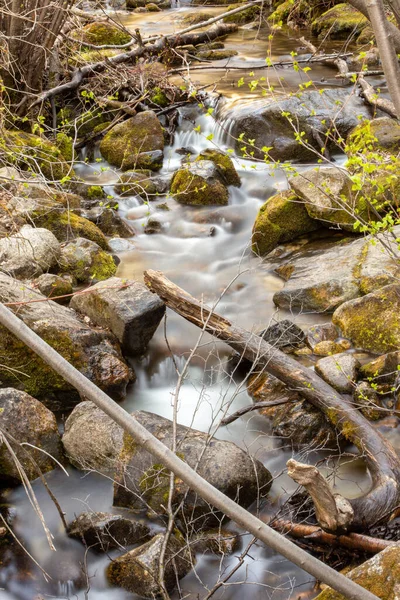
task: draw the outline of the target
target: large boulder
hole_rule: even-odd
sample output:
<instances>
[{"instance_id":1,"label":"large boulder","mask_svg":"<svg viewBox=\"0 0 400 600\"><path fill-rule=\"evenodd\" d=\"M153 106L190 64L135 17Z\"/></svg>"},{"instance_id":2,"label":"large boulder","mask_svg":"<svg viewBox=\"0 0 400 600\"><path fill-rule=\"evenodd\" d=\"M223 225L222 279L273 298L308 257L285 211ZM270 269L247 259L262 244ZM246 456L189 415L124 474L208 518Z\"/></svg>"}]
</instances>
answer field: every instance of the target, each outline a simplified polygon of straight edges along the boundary
<instances>
[{"instance_id":1,"label":"large boulder","mask_svg":"<svg viewBox=\"0 0 400 600\"><path fill-rule=\"evenodd\" d=\"M131 372L121 355L118 343L113 335L100 329L92 329L83 320L79 319L74 310L57 304L31 288L4 274L0 274L0 302L18 303L10 308L18 314L20 319L93 382L106 392L119 400L124 397L127 384L131 378ZM33 352L5 328L1 326L0 347L3 368L1 374L2 383L20 388L38 398L54 409L70 407L80 400L78 392Z\"/></svg>"},{"instance_id":2,"label":"large boulder","mask_svg":"<svg viewBox=\"0 0 400 600\"><path fill-rule=\"evenodd\" d=\"M104 158L111 164L120 168L124 171L131 169L143 169L158 170L162 165L164 142L162 127L155 113L151 111L145 111L114 126L104 137L100 144L100 151Z\"/></svg>"},{"instance_id":3,"label":"large boulder","mask_svg":"<svg viewBox=\"0 0 400 600\"><path fill-rule=\"evenodd\" d=\"M36 226L45 228L50 230L60 242L69 241L76 238L84 238L92 241L99 245L104 250L108 250L108 244L105 236L101 230L93 223L87 219L67 209L58 209L50 210L46 209L34 211L33 220Z\"/></svg>"},{"instance_id":4,"label":"large boulder","mask_svg":"<svg viewBox=\"0 0 400 600\"><path fill-rule=\"evenodd\" d=\"M371 558L357 567L348 572L346 576L382 600L399 600L400 564L400 544L396 543ZM317 600L346 600L346 597L328 587L314 599Z\"/></svg>"},{"instance_id":5,"label":"large boulder","mask_svg":"<svg viewBox=\"0 0 400 600\"><path fill-rule=\"evenodd\" d=\"M81 514L72 522L68 526L67 532L69 536L84 542L87 546L99 552L106 552L110 549L115 548L119 548L135 544L146 542L149 536L149 528L141 522L137 520L119 515L100 512L86 512Z\"/></svg>"},{"instance_id":6,"label":"large boulder","mask_svg":"<svg viewBox=\"0 0 400 600\"><path fill-rule=\"evenodd\" d=\"M290 178L289 183L294 192L304 201L304 206L309 216L320 221L328 226L334 224L347 231L354 232L354 222L360 219L368 220L368 212L366 204L357 199L352 192L352 182L350 178L343 170L332 167L317 167L303 171L295 176Z\"/></svg>"},{"instance_id":7,"label":"large boulder","mask_svg":"<svg viewBox=\"0 0 400 600\"><path fill-rule=\"evenodd\" d=\"M214 162L210 160L199 160L180 169L174 174L171 184L171 192L175 198L179 203L194 206L227 205L229 196L227 188L221 180L221 176L219 171Z\"/></svg>"},{"instance_id":8,"label":"large boulder","mask_svg":"<svg viewBox=\"0 0 400 600\"><path fill-rule=\"evenodd\" d=\"M144 598L157 598L161 596L161 590L159 582L159 564L165 535L161 533L148 542L113 560L108 567L106 573L108 581L112 584ZM164 558L164 585L167 591L171 592L177 585L177 581L190 572L195 561L189 548L182 537L172 534L168 542Z\"/></svg>"},{"instance_id":9,"label":"large boulder","mask_svg":"<svg viewBox=\"0 0 400 600\"><path fill-rule=\"evenodd\" d=\"M34 228L28 225L24 225L18 233L0 240L0 269L11 276L20 279L26 279L32 277L38 276L56 265L60 255L60 245L57 239L49 230L40 228Z\"/></svg>"},{"instance_id":10,"label":"large boulder","mask_svg":"<svg viewBox=\"0 0 400 600\"><path fill-rule=\"evenodd\" d=\"M68 243L62 245L59 266L60 271L68 273L74 277L78 282L99 281L106 280L116 274L117 266L112 256L101 249L98 243L79 237Z\"/></svg>"},{"instance_id":11,"label":"large boulder","mask_svg":"<svg viewBox=\"0 0 400 600\"><path fill-rule=\"evenodd\" d=\"M39 472L28 456L33 458L42 473L48 472L57 466L55 460L63 461L62 445L55 417L43 404L26 393L12 388L0 389L0 429L4 438L0 447L0 481L4 484L16 484L21 482L21 475L15 459L9 447L10 446L16 458L21 464L29 480L39 478ZM30 445L21 446L22 443Z\"/></svg>"},{"instance_id":12,"label":"large boulder","mask_svg":"<svg viewBox=\"0 0 400 600\"><path fill-rule=\"evenodd\" d=\"M321 145L333 145L326 140L327 131L334 125L334 129L343 139L359 122L359 115L366 118L370 117L370 111L361 98L345 90L335 89L308 91L283 99L273 101L261 99L235 110L235 115L230 114L235 120L231 135L237 140L236 151L242 153L241 147L247 147L247 152L254 152L255 158L264 158L263 147L269 148L269 156L275 160L297 160L301 162L315 160L315 154L309 147L321 151ZM296 140L293 127L300 132L304 132L302 139L307 142L307 146Z\"/></svg>"},{"instance_id":13,"label":"large boulder","mask_svg":"<svg viewBox=\"0 0 400 600\"><path fill-rule=\"evenodd\" d=\"M386 353L400 349L400 285L392 284L383 287L362 297L343 303L334 313L332 319L334 324L339 327L344 337L349 338L355 347L374 353Z\"/></svg>"},{"instance_id":14,"label":"large boulder","mask_svg":"<svg viewBox=\"0 0 400 600\"><path fill-rule=\"evenodd\" d=\"M310 218L308 214L304 203L292 191L284 191L276 194L267 200L260 209L253 227L252 236L252 250L258 255L263 256L269 253L280 243L290 241L301 235L318 229L320 225Z\"/></svg>"},{"instance_id":15,"label":"large boulder","mask_svg":"<svg viewBox=\"0 0 400 600\"><path fill-rule=\"evenodd\" d=\"M303 254L278 267L277 273L286 280L284 287L274 295L273 300L279 308L332 312L343 303L397 281L400 274L400 253L395 238L400 236L400 226L393 227L394 238L390 234L381 234L351 241L346 240L324 251L309 252L306 248Z\"/></svg>"},{"instance_id":16,"label":"large boulder","mask_svg":"<svg viewBox=\"0 0 400 600\"><path fill-rule=\"evenodd\" d=\"M179 456L217 489L246 507L258 498L267 495L271 484L271 475L263 465L233 443L210 438L207 434L178 424L176 439ZM114 505L134 509L139 509L147 506L158 514L165 512L169 486L169 473L147 450L135 443L129 435L124 435L124 443L119 457L114 486ZM183 501L182 511L186 518L193 519L196 529L206 524L213 524L221 518L221 513L209 505L178 478L176 478L173 504L177 507ZM173 425L172 421L148 412L139 411L132 414L136 420L169 448L173 446Z\"/></svg>"},{"instance_id":17,"label":"large boulder","mask_svg":"<svg viewBox=\"0 0 400 600\"><path fill-rule=\"evenodd\" d=\"M84 470L92 470L106 475L113 476L117 460L123 444L123 431L121 427L100 409L91 402L83 401L76 406L66 421L62 441L66 453L71 463L79 469Z\"/></svg>"},{"instance_id":18,"label":"large boulder","mask_svg":"<svg viewBox=\"0 0 400 600\"><path fill-rule=\"evenodd\" d=\"M165 306L158 296L150 292L146 286L141 282L113 277L105 282L96 284L88 294L75 295L71 302L71 307L88 316L97 325L110 329L117 338L126 352L135 355L142 355L146 350L149 342L153 336L165 312Z\"/></svg>"}]
</instances>

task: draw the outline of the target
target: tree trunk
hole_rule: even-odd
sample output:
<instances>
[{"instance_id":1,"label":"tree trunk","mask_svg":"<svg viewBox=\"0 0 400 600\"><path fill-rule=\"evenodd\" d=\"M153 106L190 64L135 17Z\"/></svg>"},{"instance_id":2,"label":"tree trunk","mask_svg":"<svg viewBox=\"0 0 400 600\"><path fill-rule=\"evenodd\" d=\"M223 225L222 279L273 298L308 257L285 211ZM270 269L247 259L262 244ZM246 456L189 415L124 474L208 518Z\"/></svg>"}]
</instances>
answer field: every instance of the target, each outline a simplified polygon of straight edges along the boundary
<instances>
[{"instance_id":1,"label":"tree trunk","mask_svg":"<svg viewBox=\"0 0 400 600\"><path fill-rule=\"evenodd\" d=\"M376 521L376 516L380 514L390 515L400 503L400 461L390 444L375 430L361 413L330 386L317 376L314 372L280 351L255 334L236 326L201 303L173 283L161 273L150 270L145 273L145 281L150 289L162 298L166 305L192 323L204 329L227 343L244 357L257 364L257 370L263 369L298 391L314 406L320 409L328 419L349 442L355 444L364 458L372 479L372 489L362 497L349 501L354 511L354 518L349 528L354 529L366 528Z\"/></svg>"}]
</instances>

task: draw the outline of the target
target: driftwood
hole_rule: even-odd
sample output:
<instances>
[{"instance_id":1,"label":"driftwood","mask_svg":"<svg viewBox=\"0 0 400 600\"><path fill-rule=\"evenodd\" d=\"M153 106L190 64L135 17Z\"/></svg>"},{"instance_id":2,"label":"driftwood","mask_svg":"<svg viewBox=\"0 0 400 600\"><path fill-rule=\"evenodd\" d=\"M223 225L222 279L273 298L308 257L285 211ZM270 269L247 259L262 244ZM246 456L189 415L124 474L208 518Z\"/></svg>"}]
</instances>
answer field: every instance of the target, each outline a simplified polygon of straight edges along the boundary
<instances>
[{"instance_id":1,"label":"driftwood","mask_svg":"<svg viewBox=\"0 0 400 600\"><path fill-rule=\"evenodd\" d=\"M349 550L355 550L367 553L374 554L381 552L386 548L395 544L396 542L391 541L356 533L352 533L337 536L326 532L317 526L298 523L282 519L272 519L268 524L275 530L298 539L306 538L308 540L333 547L337 546L345 548Z\"/></svg>"},{"instance_id":2,"label":"driftwood","mask_svg":"<svg viewBox=\"0 0 400 600\"><path fill-rule=\"evenodd\" d=\"M233 324L174 284L161 273L149 270L145 274L145 281L150 290L160 296L166 305L189 321L227 343L245 358L257 364L258 370L264 369L297 391L314 406L322 411L327 418L348 441L356 445L368 468L372 481L371 490L363 496L349 501L354 513L352 522L348 526L350 530L362 529L374 523L378 514L386 514L387 520L400 503L400 460L389 443L376 431L362 414L314 372L280 351L255 334ZM338 521L331 529L341 527Z\"/></svg>"}]
</instances>

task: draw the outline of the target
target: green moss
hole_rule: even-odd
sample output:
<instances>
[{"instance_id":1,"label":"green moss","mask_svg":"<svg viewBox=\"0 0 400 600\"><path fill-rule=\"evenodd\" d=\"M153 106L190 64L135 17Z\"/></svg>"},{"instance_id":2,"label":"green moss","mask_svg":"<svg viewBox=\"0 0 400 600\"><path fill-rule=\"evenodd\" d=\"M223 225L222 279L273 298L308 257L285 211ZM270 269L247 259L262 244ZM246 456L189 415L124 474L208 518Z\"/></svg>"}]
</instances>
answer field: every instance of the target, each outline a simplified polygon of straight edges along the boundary
<instances>
[{"instance_id":1,"label":"green moss","mask_svg":"<svg viewBox=\"0 0 400 600\"><path fill-rule=\"evenodd\" d=\"M57 147L44 137L16 130L7 130L0 139L0 153L6 156L9 161L36 173L41 172L47 179L54 180L61 180L66 177L74 177L74 172Z\"/></svg>"},{"instance_id":2,"label":"green moss","mask_svg":"<svg viewBox=\"0 0 400 600\"><path fill-rule=\"evenodd\" d=\"M106 195L102 186L96 185L92 185L87 188L86 193L87 197L90 199L102 199L106 197Z\"/></svg>"},{"instance_id":3,"label":"green moss","mask_svg":"<svg viewBox=\"0 0 400 600\"><path fill-rule=\"evenodd\" d=\"M218 150L212 149L207 149L202 152L196 160L209 160L213 162L217 167L224 180L227 185L233 185L237 187L241 186L241 181L239 176L236 170L230 157L226 154Z\"/></svg>"},{"instance_id":4,"label":"green moss","mask_svg":"<svg viewBox=\"0 0 400 600\"><path fill-rule=\"evenodd\" d=\"M78 31L76 36L84 42L86 42L97 45L123 45L128 43L131 39L131 35L115 25L108 22L101 21L89 23L82 30Z\"/></svg>"},{"instance_id":5,"label":"green moss","mask_svg":"<svg viewBox=\"0 0 400 600\"><path fill-rule=\"evenodd\" d=\"M303 202L291 191L285 191L272 196L260 209L253 227L252 238L252 248L255 253L261 256L265 255L272 251L279 243L290 241L301 235L319 228L319 224L310 218Z\"/></svg>"},{"instance_id":6,"label":"green moss","mask_svg":"<svg viewBox=\"0 0 400 600\"><path fill-rule=\"evenodd\" d=\"M259 6L254 6L240 12L236 14L228 16L224 18L224 22L230 23L243 24L254 21L260 15L261 9ZM240 6L240 4L230 4L226 10L228 11L232 10Z\"/></svg>"},{"instance_id":7,"label":"green moss","mask_svg":"<svg viewBox=\"0 0 400 600\"><path fill-rule=\"evenodd\" d=\"M295 3L294 0L286 0L278 5L276 9L268 17L268 22L278 24L276 23L285 22L290 13L294 8Z\"/></svg>"},{"instance_id":8,"label":"green moss","mask_svg":"<svg viewBox=\"0 0 400 600\"><path fill-rule=\"evenodd\" d=\"M103 111L97 108L95 108L85 112L79 116L76 120L76 127L79 137L83 137L93 132L99 127L105 127L109 125L112 115L109 111Z\"/></svg>"},{"instance_id":9,"label":"green moss","mask_svg":"<svg viewBox=\"0 0 400 600\"><path fill-rule=\"evenodd\" d=\"M187 26L194 25L199 23L204 22L214 17L214 14L210 13L202 12L196 12L186 15L182 18L182 23Z\"/></svg>"},{"instance_id":10,"label":"green moss","mask_svg":"<svg viewBox=\"0 0 400 600\"><path fill-rule=\"evenodd\" d=\"M108 250L108 244L106 238L97 226L86 219L67 210L63 211L53 210L48 211L37 211L31 215L36 227L43 227L50 230L56 237L60 241L67 241L72 238L81 237L88 239L95 242L104 250Z\"/></svg>"},{"instance_id":11,"label":"green moss","mask_svg":"<svg viewBox=\"0 0 400 600\"><path fill-rule=\"evenodd\" d=\"M180 169L175 174L171 183L171 192L179 203L195 206L224 205L228 203L229 194L226 188L220 181L216 180L212 182L207 181L200 176L193 174L187 169Z\"/></svg>"},{"instance_id":12,"label":"green moss","mask_svg":"<svg viewBox=\"0 0 400 600\"><path fill-rule=\"evenodd\" d=\"M73 139L66 134L61 132L56 135L56 145L59 150L64 158L68 162L73 162L75 158L75 155L73 143Z\"/></svg>"},{"instance_id":13,"label":"green moss","mask_svg":"<svg viewBox=\"0 0 400 600\"><path fill-rule=\"evenodd\" d=\"M221 49L223 50L212 50L200 51L195 54L199 59L214 60L220 60L232 57L237 55L239 53L235 50Z\"/></svg>"},{"instance_id":14,"label":"green moss","mask_svg":"<svg viewBox=\"0 0 400 600\"><path fill-rule=\"evenodd\" d=\"M92 278L98 281L106 280L115 275L117 267L111 255L107 254L104 252L99 252L96 256L91 268L90 270Z\"/></svg>"},{"instance_id":15,"label":"green moss","mask_svg":"<svg viewBox=\"0 0 400 600\"><path fill-rule=\"evenodd\" d=\"M313 35L320 37L328 36L333 39L345 39L351 34L355 34L360 33L369 22L367 18L349 4L343 3L335 6L324 13L313 22L311 27Z\"/></svg>"},{"instance_id":16,"label":"green moss","mask_svg":"<svg viewBox=\"0 0 400 600\"><path fill-rule=\"evenodd\" d=\"M161 107L165 107L169 105L169 101L163 90L159 87L155 87L153 91L153 93L151 97L151 101Z\"/></svg>"},{"instance_id":17,"label":"green moss","mask_svg":"<svg viewBox=\"0 0 400 600\"><path fill-rule=\"evenodd\" d=\"M89 50L81 51L77 52L68 58L68 62L70 66L78 67L95 62L98 62L110 57L115 56L122 51L115 49L91 49Z\"/></svg>"}]
</instances>

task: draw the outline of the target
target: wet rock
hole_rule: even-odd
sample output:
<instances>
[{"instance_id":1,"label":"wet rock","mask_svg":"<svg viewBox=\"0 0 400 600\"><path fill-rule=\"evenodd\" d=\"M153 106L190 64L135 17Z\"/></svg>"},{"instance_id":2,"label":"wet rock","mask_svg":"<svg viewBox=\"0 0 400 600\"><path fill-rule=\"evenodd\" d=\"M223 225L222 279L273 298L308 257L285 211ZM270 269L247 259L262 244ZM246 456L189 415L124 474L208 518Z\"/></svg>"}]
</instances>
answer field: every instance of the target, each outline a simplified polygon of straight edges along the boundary
<instances>
[{"instance_id":1,"label":"wet rock","mask_svg":"<svg viewBox=\"0 0 400 600\"><path fill-rule=\"evenodd\" d=\"M103 251L95 242L82 238L78 238L73 241L63 245L61 249L61 254L59 263L59 267L62 272L66 272L74 276L78 282L99 281L108 279L115 274L117 267L112 256Z\"/></svg>"},{"instance_id":2,"label":"wet rock","mask_svg":"<svg viewBox=\"0 0 400 600\"><path fill-rule=\"evenodd\" d=\"M325 39L328 37L332 39L347 39L349 35L355 35L360 33L366 27L369 22L365 16L352 6L346 3L341 3L331 8L318 17L312 24L311 29L313 35Z\"/></svg>"},{"instance_id":3,"label":"wet rock","mask_svg":"<svg viewBox=\"0 0 400 600\"><path fill-rule=\"evenodd\" d=\"M301 399L300 398L299 394L290 390L284 383L272 375L264 372L259 373L255 372L250 375L247 385L247 390L249 394L255 402L274 401L283 398L287 398L288 401ZM273 416L276 410L276 406L272 407L265 407L260 410L260 414L270 417Z\"/></svg>"},{"instance_id":4,"label":"wet rock","mask_svg":"<svg viewBox=\"0 0 400 600\"><path fill-rule=\"evenodd\" d=\"M30 481L39 477L39 473L29 458L29 454L33 459L44 474L57 466L52 457L59 461L63 462L62 444L55 417L43 404L26 393L12 388L0 389L0 428L7 442L11 447L21 464ZM18 484L21 480L17 465L4 440L0 448L0 479L3 484ZM27 443L39 448L39 450L26 446L21 448L20 443Z\"/></svg>"},{"instance_id":5,"label":"wet rock","mask_svg":"<svg viewBox=\"0 0 400 600\"><path fill-rule=\"evenodd\" d=\"M316 373L336 390L341 393L351 393L354 388L357 376L357 372L359 367L359 362L351 354L341 353L334 356L328 356L317 361L315 368Z\"/></svg>"},{"instance_id":6,"label":"wet rock","mask_svg":"<svg viewBox=\"0 0 400 600\"><path fill-rule=\"evenodd\" d=\"M339 342L337 342L330 340L326 340L320 342L315 345L313 349L313 353L318 356L324 356L335 355L341 353L346 350L347 350L352 346L348 340L344 340Z\"/></svg>"},{"instance_id":7,"label":"wet rock","mask_svg":"<svg viewBox=\"0 0 400 600\"><path fill-rule=\"evenodd\" d=\"M342 170L331 167L317 167L304 171L289 179L289 184L298 197L304 201L304 205L309 217L320 221L328 226L332 224L338 225L341 229L352 232L354 231L354 224L357 219L369 220L368 209L365 200L363 205L352 193L352 182L347 174Z\"/></svg>"},{"instance_id":8,"label":"wet rock","mask_svg":"<svg viewBox=\"0 0 400 600\"><path fill-rule=\"evenodd\" d=\"M357 299L346 302L339 307L334 313L332 319L342 332L343 336L350 339L355 347L374 353L386 353L400 349L400 285L392 284Z\"/></svg>"},{"instance_id":9,"label":"wet rock","mask_svg":"<svg viewBox=\"0 0 400 600\"><path fill-rule=\"evenodd\" d=\"M164 194L169 190L169 180L162 177L151 177L152 173L150 170L129 170L121 175L118 184L115 188L116 192L122 196L138 195L145 200L157 200L159 195Z\"/></svg>"},{"instance_id":10,"label":"wet rock","mask_svg":"<svg viewBox=\"0 0 400 600\"><path fill-rule=\"evenodd\" d=\"M253 227L252 236L252 249L257 255L264 256L273 250L279 243L290 241L304 234L318 229L320 225L310 218L303 202L299 200L295 194L290 191L285 191L274 195L266 201L260 209Z\"/></svg>"},{"instance_id":11,"label":"wet rock","mask_svg":"<svg viewBox=\"0 0 400 600\"><path fill-rule=\"evenodd\" d=\"M149 528L139 521L119 515L101 512L85 512L80 515L71 523L68 526L67 532L69 536L84 542L87 546L101 552L106 552L110 549L115 548L119 548L147 541L149 534Z\"/></svg>"},{"instance_id":12,"label":"wet rock","mask_svg":"<svg viewBox=\"0 0 400 600\"><path fill-rule=\"evenodd\" d=\"M123 441L123 429L91 402L85 401L76 406L66 421L62 442L66 453L71 463L79 469L86 470L91 470L112 476L114 472Z\"/></svg>"},{"instance_id":13,"label":"wet rock","mask_svg":"<svg viewBox=\"0 0 400 600\"><path fill-rule=\"evenodd\" d=\"M150 111L145 111L114 126L104 137L100 144L100 151L104 158L111 164L121 168L124 171L132 169L143 169L158 170L162 165L162 160L164 145L163 132L159 121L154 112Z\"/></svg>"},{"instance_id":14,"label":"wet rock","mask_svg":"<svg viewBox=\"0 0 400 600\"><path fill-rule=\"evenodd\" d=\"M37 278L32 282L32 286L38 289L40 293L49 298L68 295L72 294L73 290L73 281L71 275L66 275L62 276L46 273ZM65 298L56 299L56 302L63 303L68 303L70 299L69 297Z\"/></svg>"},{"instance_id":15,"label":"wet rock","mask_svg":"<svg viewBox=\"0 0 400 600\"><path fill-rule=\"evenodd\" d=\"M111 237L116 235L116 236L124 238L129 238L134 236L134 232L129 223L119 215L117 211L106 207L95 207L86 212L84 216L94 223L95 223L104 234Z\"/></svg>"},{"instance_id":16,"label":"wet rock","mask_svg":"<svg viewBox=\"0 0 400 600\"><path fill-rule=\"evenodd\" d=\"M247 140L254 140L248 151L254 152L255 158L264 159L264 154L261 150L264 146L270 148L269 155L273 160L297 160L303 162L315 159L315 154L295 139L292 122L294 122L297 130L305 133L304 137L308 144L319 151L326 142L326 133L334 121L336 131L344 138L359 122L358 115L369 118L370 111L361 98L354 95L350 95L347 90L335 89L326 89L321 93L317 91L307 91L298 96L294 95L283 100L272 101L263 99L243 106L235 116L235 123L231 134L236 138L245 133L237 144L236 151L242 155L241 147L246 146Z\"/></svg>"},{"instance_id":17,"label":"wet rock","mask_svg":"<svg viewBox=\"0 0 400 600\"><path fill-rule=\"evenodd\" d=\"M303 345L305 341L305 335L302 329L293 322L287 319L285 319L275 324L270 326L258 334L261 337L270 344L279 349L286 348L296 348Z\"/></svg>"},{"instance_id":18,"label":"wet rock","mask_svg":"<svg viewBox=\"0 0 400 600\"><path fill-rule=\"evenodd\" d=\"M397 153L400 149L400 126L396 120L388 117L375 118L361 123L350 132L347 141L347 145L350 146L355 143L359 144L359 139L364 138L372 150L382 150Z\"/></svg>"},{"instance_id":19,"label":"wet rock","mask_svg":"<svg viewBox=\"0 0 400 600\"><path fill-rule=\"evenodd\" d=\"M108 244L105 236L98 227L87 219L68 210L60 209L51 210L43 209L36 212L34 220L35 226L45 228L51 231L60 242L69 241L75 238L84 238L94 242L104 250L108 250Z\"/></svg>"},{"instance_id":20,"label":"wet rock","mask_svg":"<svg viewBox=\"0 0 400 600\"><path fill-rule=\"evenodd\" d=\"M149 235L154 234L161 233L163 227L161 222L153 217L150 217L147 221L147 222L144 228L144 233L149 234Z\"/></svg>"},{"instance_id":21,"label":"wet rock","mask_svg":"<svg viewBox=\"0 0 400 600\"><path fill-rule=\"evenodd\" d=\"M165 313L165 305L158 296L150 292L146 286L141 282L113 277L105 282L97 284L91 288L91 294L75 295L71 303L71 307L88 316L97 325L110 329L117 338L126 352L135 355L142 355L146 350L148 345Z\"/></svg>"},{"instance_id":22,"label":"wet rock","mask_svg":"<svg viewBox=\"0 0 400 600\"><path fill-rule=\"evenodd\" d=\"M0 240L0 269L11 276L20 279L25 279L39 275L48 270L56 265L60 255L60 244L54 235L46 229L34 228L28 225L24 225L18 233Z\"/></svg>"},{"instance_id":23,"label":"wet rock","mask_svg":"<svg viewBox=\"0 0 400 600\"><path fill-rule=\"evenodd\" d=\"M212 161L208 160L201 160L190 164L185 168L178 170L174 175L171 184L171 192L179 203L194 206L227 205L229 196L227 188L221 181L218 169Z\"/></svg>"},{"instance_id":24,"label":"wet rock","mask_svg":"<svg viewBox=\"0 0 400 600\"><path fill-rule=\"evenodd\" d=\"M118 254L132 250L136 247L135 246L133 242L129 240L120 238L113 238L109 240L109 244L110 248L113 252Z\"/></svg>"},{"instance_id":25,"label":"wet rock","mask_svg":"<svg viewBox=\"0 0 400 600\"><path fill-rule=\"evenodd\" d=\"M399 372L400 358L400 351L394 351L383 355L363 365L360 370L361 376L368 379L373 379L377 383L386 383L393 384L395 381Z\"/></svg>"},{"instance_id":26,"label":"wet rock","mask_svg":"<svg viewBox=\"0 0 400 600\"><path fill-rule=\"evenodd\" d=\"M230 555L239 547L239 537L237 533L222 529L215 529L198 533L191 539L191 548L194 552L203 554L209 552L218 555Z\"/></svg>"},{"instance_id":27,"label":"wet rock","mask_svg":"<svg viewBox=\"0 0 400 600\"><path fill-rule=\"evenodd\" d=\"M248 507L259 495L264 496L268 493L271 481L270 473L259 461L255 460L233 443L210 438L200 431L177 425L177 444L183 460L196 469L198 473L218 489L243 506ZM153 458L151 454L136 444L129 435L124 435L124 444L119 457L118 467L115 475L114 496L114 505L134 509L148 506L158 514L165 512L166 501L169 487L169 472ZM221 513L211 507L178 478L175 479L174 507L183 501L182 510L185 518L191 520L191 525L198 529L206 524L213 524L221 517ZM173 437L171 421L157 415L142 411L133 413L136 420L171 449ZM119 485L124 481L124 486Z\"/></svg>"},{"instance_id":28,"label":"wet rock","mask_svg":"<svg viewBox=\"0 0 400 600\"><path fill-rule=\"evenodd\" d=\"M225 153L219 150L209 148L202 151L199 155L197 160L208 160L213 162L216 166L222 179L226 185L232 185L238 187L241 185L241 181L231 158Z\"/></svg>"},{"instance_id":29,"label":"wet rock","mask_svg":"<svg viewBox=\"0 0 400 600\"><path fill-rule=\"evenodd\" d=\"M338 337L338 333L336 327L331 323L324 323L311 326L306 333L306 340L311 349L314 349L315 346L321 342L328 341L335 341Z\"/></svg>"},{"instance_id":30,"label":"wet rock","mask_svg":"<svg viewBox=\"0 0 400 600\"><path fill-rule=\"evenodd\" d=\"M196 57L200 59L211 60L220 60L233 57L239 53L235 50L229 49L223 49L221 50L205 50L196 52Z\"/></svg>"},{"instance_id":31,"label":"wet rock","mask_svg":"<svg viewBox=\"0 0 400 600\"><path fill-rule=\"evenodd\" d=\"M398 600L400 575L400 546L398 543L387 548L370 559L347 573L347 577L383 600ZM314 599L317 600L345 600L345 596L329 588L327 588Z\"/></svg>"},{"instance_id":32,"label":"wet rock","mask_svg":"<svg viewBox=\"0 0 400 600\"><path fill-rule=\"evenodd\" d=\"M158 579L160 555L164 538L164 534L159 534L145 544L113 560L108 567L106 573L109 583L145 598L156 598L160 596L161 592ZM172 534L168 543L165 558L164 585L169 593L176 587L177 581L190 572L194 563L194 559L190 550L183 540Z\"/></svg>"},{"instance_id":33,"label":"wet rock","mask_svg":"<svg viewBox=\"0 0 400 600\"><path fill-rule=\"evenodd\" d=\"M367 382L363 381L363 382L358 383L354 391L353 400L355 405L367 419L374 421L378 420L385 416L385 410L378 410L384 406L380 396L378 394Z\"/></svg>"},{"instance_id":34,"label":"wet rock","mask_svg":"<svg viewBox=\"0 0 400 600\"><path fill-rule=\"evenodd\" d=\"M20 282L0 273L0 302L18 302L18 307L11 307L27 325L87 377L107 393L118 399L124 398L126 387L131 378L131 372L121 356L116 338L103 330L91 328L78 317L74 310L60 305ZM0 327L0 349L3 367L1 371L2 384L17 387L42 400L46 405L55 409L59 401L63 407L70 407L80 400L78 392L59 375L48 366L21 342L4 328ZM20 365L20 371L15 371L15 365Z\"/></svg>"}]
</instances>

